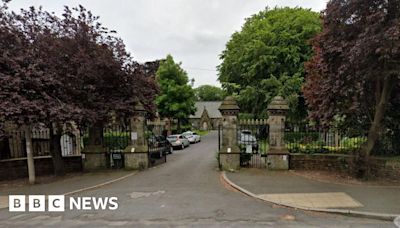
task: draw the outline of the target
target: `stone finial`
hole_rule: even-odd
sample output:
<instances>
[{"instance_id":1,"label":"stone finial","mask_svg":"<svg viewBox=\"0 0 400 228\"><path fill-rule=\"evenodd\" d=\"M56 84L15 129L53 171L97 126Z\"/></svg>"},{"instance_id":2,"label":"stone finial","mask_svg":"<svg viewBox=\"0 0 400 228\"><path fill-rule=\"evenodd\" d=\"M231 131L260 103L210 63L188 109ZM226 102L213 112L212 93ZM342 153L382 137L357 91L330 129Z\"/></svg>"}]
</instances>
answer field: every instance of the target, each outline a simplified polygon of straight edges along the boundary
<instances>
[{"instance_id":1,"label":"stone finial","mask_svg":"<svg viewBox=\"0 0 400 228\"><path fill-rule=\"evenodd\" d=\"M275 96L267 107L268 115L281 114L286 114L289 109L289 106L287 102L284 98L280 96Z\"/></svg>"},{"instance_id":2,"label":"stone finial","mask_svg":"<svg viewBox=\"0 0 400 228\"><path fill-rule=\"evenodd\" d=\"M235 100L232 96L227 96L222 103L219 108L219 112L220 111L222 115L236 115L239 113L240 109Z\"/></svg>"},{"instance_id":3,"label":"stone finial","mask_svg":"<svg viewBox=\"0 0 400 228\"><path fill-rule=\"evenodd\" d=\"M141 102L138 102L134 107L134 112L137 114L141 115L145 115L146 111L146 110Z\"/></svg>"}]
</instances>

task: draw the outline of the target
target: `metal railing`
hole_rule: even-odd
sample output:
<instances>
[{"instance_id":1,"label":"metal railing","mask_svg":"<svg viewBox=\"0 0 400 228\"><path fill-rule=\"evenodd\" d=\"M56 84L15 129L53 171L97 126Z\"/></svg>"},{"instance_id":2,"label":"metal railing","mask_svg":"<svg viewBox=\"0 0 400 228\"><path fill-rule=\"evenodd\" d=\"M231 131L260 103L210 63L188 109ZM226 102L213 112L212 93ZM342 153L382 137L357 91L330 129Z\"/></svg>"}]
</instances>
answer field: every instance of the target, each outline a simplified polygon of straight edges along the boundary
<instances>
[{"instance_id":1,"label":"metal railing","mask_svg":"<svg viewBox=\"0 0 400 228\"><path fill-rule=\"evenodd\" d=\"M26 158L26 141L24 132L20 130L17 130L8 132L0 139L0 160L11 159ZM32 151L34 157L45 156L50 156L50 134L49 129L42 129L38 130L32 130ZM80 144L80 135L78 134L66 133L62 135L60 140L62 156L67 156L80 155L81 151Z\"/></svg>"},{"instance_id":2,"label":"metal railing","mask_svg":"<svg viewBox=\"0 0 400 228\"><path fill-rule=\"evenodd\" d=\"M124 125L120 124L122 125L108 125L103 128L103 145L108 148L111 152L123 152L124 149L129 145L131 138L131 130L129 126L130 125Z\"/></svg>"},{"instance_id":3,"label":"metal railing","mask_svg":"<svg viewBox=\"0 0 400 228\"><path fill-rule=\"evenodd\" d=\"M341 130L324 128L319 126L312 126L304 124L286 124L284 136L286 147L290 153L306 153L310 154L315 153L329 153L352 154L357 153L361 148L363 144L367 141L368 131L364 130L354 129ZM400 140L399 142L400 131L388 131L381 132L373 151L373 155L400 155Z\"/></svg>"}]
</instances>

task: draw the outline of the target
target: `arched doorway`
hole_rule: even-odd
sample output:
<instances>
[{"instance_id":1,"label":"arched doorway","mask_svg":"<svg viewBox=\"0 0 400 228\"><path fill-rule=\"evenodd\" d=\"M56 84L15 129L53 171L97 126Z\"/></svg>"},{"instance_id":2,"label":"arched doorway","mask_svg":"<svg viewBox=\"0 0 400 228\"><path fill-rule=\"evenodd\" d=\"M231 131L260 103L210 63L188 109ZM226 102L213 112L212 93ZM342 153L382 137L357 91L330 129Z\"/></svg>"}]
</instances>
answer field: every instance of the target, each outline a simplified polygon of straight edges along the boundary
<instances>
[{"instance_id":1,"label":"arched doorway","mask_svg":"<svg viewBox=\"0 0 400 228\"><path fill-rule=\"evenodd\" d=\"M208 123L204 121L202 125L202 129L204 130L208 130Z\"/></svg>"}]
</instances>

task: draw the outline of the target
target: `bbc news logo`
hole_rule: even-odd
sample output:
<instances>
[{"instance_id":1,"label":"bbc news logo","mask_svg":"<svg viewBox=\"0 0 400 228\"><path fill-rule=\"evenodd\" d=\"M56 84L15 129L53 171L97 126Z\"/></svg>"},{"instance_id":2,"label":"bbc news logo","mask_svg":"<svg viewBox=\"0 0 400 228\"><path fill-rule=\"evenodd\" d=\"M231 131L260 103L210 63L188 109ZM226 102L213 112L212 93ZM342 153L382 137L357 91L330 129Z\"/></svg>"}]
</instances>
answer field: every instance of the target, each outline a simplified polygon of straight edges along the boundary
<instances>
[{"instance_id":1,"label":"bbc news logo","mask_svg":"<svg viewBox=\"0 0 400 228\"><path fill-rule=\"evenodd\" d=\"M45 212L46 210L50 212L63 212L67 209L72 210L117 210L119 206L117 197L69 197L69 202L66 206L65 195L48 195L46 200L46 195L30 195L27 197L24 195L9 195L9 212L23 212L27 211L32 212Z\"/></svg>"}]
</instances>

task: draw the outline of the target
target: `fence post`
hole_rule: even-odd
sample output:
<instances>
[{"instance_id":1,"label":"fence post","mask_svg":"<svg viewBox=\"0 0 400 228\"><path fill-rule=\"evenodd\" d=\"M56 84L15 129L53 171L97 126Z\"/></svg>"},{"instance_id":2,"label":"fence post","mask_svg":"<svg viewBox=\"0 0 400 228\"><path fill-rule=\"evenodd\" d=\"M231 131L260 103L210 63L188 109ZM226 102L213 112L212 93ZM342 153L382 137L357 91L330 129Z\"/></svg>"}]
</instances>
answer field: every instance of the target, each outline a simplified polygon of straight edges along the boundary
<instances>
[{"instance_id":1,"label":"fence post","mask_svg":"<svg viewBox=\"0 0 400 228\"><path fill-rule=\"evenodd\" d=\"M273 170L289 170L289 153L285 146L284 139L284 135L286 115L289 108L288 104L282 97L278 96L273 98L267 109L269 117L267 121L269 125L269 151L267 157L267 168Z\"/></svg>"},{"instance_id":2,"label":"fence post","mask_svg":"<svg viewBox=\"0 0 400 228\"><path fill-rule=\"evenodd\" d=\"M149 152L145 129L146 119L146 111L140 101L134 108L134 116L130 120L130 126L131 132L130 136L130 141L129 145L125 148L124 153L124 161L125 169L136 170L142 170L148 168L149 162L148 154Z\"/></svg>"},{"instance_id":3,"label":"fence post","mask_svg":"<svg viewBox=\"0 0 400 228\"><path fill-rule=\"evenodd\" d=\"M30 126L26 126L24 131L25 137L26 146L27 158L27 165L28 169L29 183L31 184L35 184L36 177L35 172L34 159L32 147L32 134L31 132L32 130Z\"/></svg>"},{"instance_id":4,"label":"fence post","mask_svg":"<svg viewBox=\"0 0 400 228\"><path fill-rule=\"evenodd\" d=\"M236 170L240 169L240 150L237 144L237 130L238 120L237 116L240 110L234 98L230 96L227 96L219 108L223 118L222 125L222 138L221 147L219 151L219 164L222 170Z\"/></svg>"}]
</instances>

